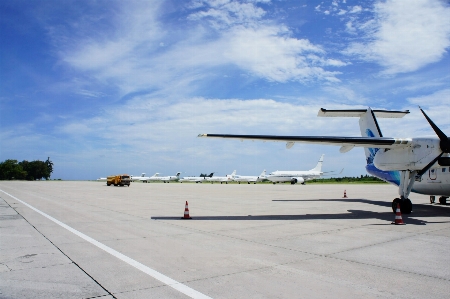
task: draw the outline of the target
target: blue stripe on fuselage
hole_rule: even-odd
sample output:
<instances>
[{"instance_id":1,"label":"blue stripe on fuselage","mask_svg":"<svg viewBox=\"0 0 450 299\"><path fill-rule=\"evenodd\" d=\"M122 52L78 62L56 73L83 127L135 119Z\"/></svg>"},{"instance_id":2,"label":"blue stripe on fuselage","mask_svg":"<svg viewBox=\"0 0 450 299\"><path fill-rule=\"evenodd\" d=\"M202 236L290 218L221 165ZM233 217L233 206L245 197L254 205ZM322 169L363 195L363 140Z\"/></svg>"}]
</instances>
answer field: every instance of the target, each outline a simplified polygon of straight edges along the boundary
<instances>
[{"instance_id":1,"label":"blue stripe on fuselage","mask_svg":"<svg viewBox=\"0 0 450 299\"><path fill-rule=\"evenodd\" d=\"M398 186L400 183L400 175L399 171L383 171L377 168L372 163L366 165L366 171L370 174L383 180Z\"/></svg>"}]
</instances>

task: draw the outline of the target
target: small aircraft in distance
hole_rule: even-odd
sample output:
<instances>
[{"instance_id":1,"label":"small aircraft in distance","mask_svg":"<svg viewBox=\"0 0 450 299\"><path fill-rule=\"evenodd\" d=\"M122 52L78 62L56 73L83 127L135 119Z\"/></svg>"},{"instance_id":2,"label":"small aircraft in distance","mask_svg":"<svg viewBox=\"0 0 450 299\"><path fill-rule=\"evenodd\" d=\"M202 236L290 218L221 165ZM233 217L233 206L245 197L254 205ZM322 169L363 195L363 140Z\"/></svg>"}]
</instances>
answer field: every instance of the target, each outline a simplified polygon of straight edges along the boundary
<instances>
[{"instance_id":1,"label":"small aircraft in distance","mask_svg":"<svg viewBox=\"0 0 450 299\"><path fill-rule=\"evenodd\" d=\"M253 140L286 142L286 147L290 149L296 142L340 146L340 152L345 153L356 147L363 147L366 155L366 171L370 174L399 187L399 198L395 198L392 203L392 210L395 212L398 203L402 213L409 214L412 210L412 201L408 198L411 192L429 195L432 204L436 195L440 196L439 202L444 205L450 195L450 140L425 113L420 107L418 107L438 137L423 137L403 138L383 137L381 130L376 117L393 118L400 118L409 113L409 110L403 111L373 110L370 107L366 109L333 110L319 109L318 116L324 117L359 117L359 124L362 137L304 136L245 135L215 134L199 134L198 137L229 138L242 140L247 139Z\"/></svg>"},{"instance_id":2,"label":"small aircraft in distance","mask_svg":"<svg viewBox=\"0 0 450 299\"><path fill-rule=\"evenodd\" d=\"M190 182L201 183L206 180L206 178L212 178L214 173L210 173L210 175L206 176L197 176L199 177L194 176L190 176L184 177L180 179L179 180L180 183L186 182Z\"/></svg>"},{"instance_id":3,"label":"small aircraft in distance","mask_svg":"<svg viewBox=\"0 0 450 299\"><path fill-rule=\"evenodd\" d=\"M207 178L207 182L208 181L212 183L216 182L220 182L222 184L224 181L227 185L228 182L233 181L234 177L236 173L236 171L235 169L231 175L227 175L224 177L211 177Z\"/></svg>"},{"instance_id":4,"label":"small aircraft in distance","mask_svg":"<svg viewBox=\"0 0 450 299\"><path fill-rule=\"evenodd\" d=\"M266 178L275 184L281 182L286 182L290 181L292 185L298 183L305 184L305 181L314 179L319 178L323 175L323 172L321 171L324 158L324 154L322 154L317 164L313 169L306 171L276 171L269 174Z\"/></svg>"},{"instance_id":5,"label":"small aircraft in distance","mask_svg":"<svg viewBox=\"0 0 450 299\"><path fill-rule=\"evenodd\" d=\"M247 182L248 184L252 183L256 184L256 183L264 180L265 178L266 180L266 170L262 170L264 171L258 176L247 176L235 175L234 177L234 181L237 181L240 185L240 182Z\"/></svg>"},{"instance_id":6,"label":"small aircraft in distance","mask_svg":"<svg viewBox=\"0 0 450 299\"><path fill-rule=\"evenodd\" d=\"M141 176L134 176L132 175L130 176L132 181L140 181L146 183L147 183L149 179L150 178L144 175L147 173L142 173Z\"/></svg>"},{"instance_id":7,"label":"small aircraft in distance","mask_svg":"<svg viewBox=\"0 0 450 299\"><path fill-rule=\"evenodd\" d=\"M163 181L164 183L168 183L171 181L175 181L179 180L180 172L177 172L175 176L159 176L159 173L155 173L155 174L147 180L151 181Z\"/></svg>"}]
</instances>

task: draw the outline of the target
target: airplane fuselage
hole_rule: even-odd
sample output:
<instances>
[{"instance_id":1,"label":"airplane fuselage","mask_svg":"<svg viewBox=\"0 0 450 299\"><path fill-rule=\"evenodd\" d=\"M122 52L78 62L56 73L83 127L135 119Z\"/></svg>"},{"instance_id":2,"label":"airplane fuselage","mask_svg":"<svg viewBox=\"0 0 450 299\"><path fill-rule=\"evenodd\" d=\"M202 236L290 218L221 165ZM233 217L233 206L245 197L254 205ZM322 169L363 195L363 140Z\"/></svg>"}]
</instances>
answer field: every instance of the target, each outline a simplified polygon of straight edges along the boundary
<instances>
[{"instance_id":1,"label":"airplane fuselage","mask_svg":"<svg viewBox=\"0 0 450 299\"><path fill-rule=\"evenodd\" d=\"M276 171L266 176L266 180L267 179L273 182L288 182L288 181L292 182L293 180L297 180L297 182L302 183L305 181L320 178L323 173L318 171L317 172L313 171Z\"/></svg>"},{"instance_id":2,"label":"airplane fuselage","mask_svg":"<svg viewBox=\"0 0 450 299\"><path fill-rule=\"evenodd\" d=\"M237 175L234 177L234 181L241 182L258 182L263 180L265 178L262 178L258 176L243 176Z\"/></svg>"},{"instance_id":3,"label":"airplane fuselage","mask_svg":"<svg viewBox=\"0 0 450 299\"><path fill-rule=\"evenodd\" d=\"M450 196L450 167L446 166L446 167L433 168L427 171L422 177L421 181L415 181L411 190L416 193L427 195L446 196ZM394 185L399 186L400 184L400 171L383 171L377 168L372 164L368 164L366 167L366 171L370 174L379 178Z\"/></svg>"},{"instance_id":4,"label":"airplane fuselage","mask_svg":"<svg viewBox=\"0 0 450 299\"><path fill-rule=\"evenodd\" d=\"M196 182L196 183L200 182L200 183L206 180L205 177L184 177L178 181L182 182L180 183L185 182Z\"/></svg>"},{"instance_id":5,"label":"airplane fuselage","mask_svg":"<svg viewBox=\"0 0 450 299\"><path fill-rule=\"evenodd\" d=\"M214 177L210 178L207 178L207 181L212 182L229 182L233 181L233 178L231 177Z\"/></svg>"}]
</instances>

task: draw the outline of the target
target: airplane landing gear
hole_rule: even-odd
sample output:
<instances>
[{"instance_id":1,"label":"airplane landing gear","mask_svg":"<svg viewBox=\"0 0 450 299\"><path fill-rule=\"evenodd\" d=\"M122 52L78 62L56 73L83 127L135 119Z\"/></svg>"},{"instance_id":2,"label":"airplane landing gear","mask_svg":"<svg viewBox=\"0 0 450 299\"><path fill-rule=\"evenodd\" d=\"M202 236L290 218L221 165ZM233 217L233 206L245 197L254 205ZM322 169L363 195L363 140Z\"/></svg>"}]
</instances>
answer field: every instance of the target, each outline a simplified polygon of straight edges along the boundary
<instances>
[{"instance_id":1,"label":"airplane landing gear","mask_svg":"<svg viewBox=\"0 0 450 299\"><path fill-rule=\"evenodd\" d=\"M392 209L394 213L396 212L397 204L400 203L400 209L402 214L410 214L412 211L412 203L410 199L401 197L402 198L395 198L392 203Z\"/></svg>"},{"instance_id":2,"label":"airplane landing gear","mask_svg":"<svg viewBox=\"0 0 450 299\"><path fill-rule=\"evenodd\" d=\"M418 171L411 171L405 170L400 172L400 177L399 192L400 198L395 198L392 203L392 209L395 214L398 202L400 206L401 213L406 214L410 214L412 211L412 203L409 198L408 198L415 180L415 177Z\"/></svg>"},{"instance_id":3,"label":"airplane landing gear","mask_svg":"<svg viewBox=\"0 0 450 299\"><path fill-rule=\"evenodd\" d=\"M430 202L431 204L435 203L435 196L430 196Z\"/></svg>"},{"instance_id":4,"label":"airplane landing gear","mask_svg":"<svg viewBox=\"0 0 450 299\"><path fill-rule=\"evenodd\" d=\"M447 203L447 197L441 196L439 199L439 203L443 205L446 205Z\"/></svg>"}]
</instances>

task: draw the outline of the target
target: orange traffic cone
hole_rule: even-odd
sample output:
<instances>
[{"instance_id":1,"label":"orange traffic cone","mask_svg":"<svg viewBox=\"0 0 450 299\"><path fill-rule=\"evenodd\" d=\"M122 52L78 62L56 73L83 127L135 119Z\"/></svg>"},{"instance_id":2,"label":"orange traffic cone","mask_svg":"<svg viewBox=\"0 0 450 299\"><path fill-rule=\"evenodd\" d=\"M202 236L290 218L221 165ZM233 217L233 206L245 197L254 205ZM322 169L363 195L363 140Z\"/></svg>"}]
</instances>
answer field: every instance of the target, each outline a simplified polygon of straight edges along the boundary
<instances>
[{"instance_id":1,"label":"orange traffic cone","mask_svg":"<svg viewBox=\"0 0 450 299\"><path fill-rule=\"evenodd\" d=\"M180 219L192 219L189 215L188 203L186 200L184 215L185 216Z\"/></svg>"},{"instance_id":2,"label":"orange traffic cone","mask_svg":"<svg viewBox=\"0 0 450 299\"><path fill-rule=\"evenodd\" d=\"M344 194L343 198L348 198L346 194L346 190L344 190Z\"/></svg>"},{"instance_id":3,"label":"orange traffic cone","mask_svg":"<svg viewBox=\"0 0 450 299\"><path fill-rule=\"evenodd\" d=\"M405 224L402 219L400 208L400 203L397 203L396 213L395 220L395 221L390 224L401 225L405 225Z\"/></svg>"}]
</instances>

